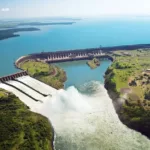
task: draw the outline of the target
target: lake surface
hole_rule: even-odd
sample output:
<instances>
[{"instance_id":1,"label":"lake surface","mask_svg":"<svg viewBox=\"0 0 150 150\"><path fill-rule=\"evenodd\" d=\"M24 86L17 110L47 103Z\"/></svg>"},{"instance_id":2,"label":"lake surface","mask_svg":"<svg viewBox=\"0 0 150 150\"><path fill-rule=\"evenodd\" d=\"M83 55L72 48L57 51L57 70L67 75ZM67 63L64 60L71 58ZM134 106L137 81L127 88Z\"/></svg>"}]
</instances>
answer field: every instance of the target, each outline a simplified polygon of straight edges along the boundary
<instances>
[{"instance_id":1,"label":"lake surface","mask_svg":"<svg viewBox=\"0 0 150 150\"><path fill-rule=\"evenodd\" d=\"M25 55L36 52L49 51L63 50L70 49L84 48L99 47L100 45L105 46L110 46L128 44L150 43L150 18L143 19L139 18L123 19L116 18L114 19L84 20L78 21L72 25L46 26L36 26L41 29L41 31L29 32L20 32L21 37L12 38L5 40L0 41L0 76L2 76L16 72L16 70L13 65L14 61L20 56Z\"/></svg>"},{"instance_id":2,"label":"lake surface","mask_svg":"<svg viewBox=\"0 0 150 150\"><path fill-rule=\"evenodd\" d=\"M110 60L100 60L100 67L95 68L97 69L92 69L86 64L87 60L82 60L84 61L80 61L68 62L55 64L58 66L62 68L66 71L67 77L67 81L65 83L65 88L67 88L73 85L78 88L85 83L95 80L93 81L99 81L103 84L104 83L104 79L103 75L105 74L106 69L110 66L111 62Z\"/></svg>"}]
</instances>

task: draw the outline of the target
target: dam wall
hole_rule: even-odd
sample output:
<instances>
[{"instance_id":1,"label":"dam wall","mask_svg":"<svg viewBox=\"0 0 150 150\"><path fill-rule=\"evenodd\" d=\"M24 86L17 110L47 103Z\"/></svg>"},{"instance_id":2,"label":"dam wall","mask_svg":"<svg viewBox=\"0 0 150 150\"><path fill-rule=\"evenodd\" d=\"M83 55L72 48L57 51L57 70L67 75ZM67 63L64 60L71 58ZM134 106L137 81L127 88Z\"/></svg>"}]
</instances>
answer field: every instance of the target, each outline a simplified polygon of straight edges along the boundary
<instances>
[{"instance_id":1,"label":"dam wall","mask_svg":"<svg viewBox=\"0 0 150 150\"><path fill-rule=\"evenodd\" d=\"M8 76L13 78L4 77L0 78L1 79L0 84L0 88L5 89L13 93L26 103L26 100L38 102L42 103L45 99L45 98L49 97L50 98L57 93L57 90L48 85L44 84L44 83L37 80L27 75L26 76L26 72L22 72Z\"/></svg>"},{"instance_id":2,"label":"dam wall","mask_svg":"<svg viewBox=\"0 0 150 150\"><path fill-rule=\"evenodd\" d=\"M81 60L92 59L93 57L102 58L106 58L111 60L112 62L113 60L113 59L109 54L109 52L119 50L127 50L144 49L148 49L150 48L150 44L137 44L133 45L124 45L118 46L106 47L92 48L82 49L78 49L72 50L74 49L61 51L51 52L45 52L30 54L27 56L20 57L15 63L15 66L18 68L20 68L20 64L24 62L29 60L33 60L45 62L50 63L64 62L68 61Z\"/></svg>"},{"instance_id":3,"label":"dam wall","mask_svg":"<svg viewBox=\"0 0 150 150\"><path fill-rule=\"evenodd\" d=\"M29 74L25 71L23 71L10 75L2 77L0 77L0 82L4 82L16 79L17 78L24 76L27 76Z\"/></svg>"},{"instance_id":4,"label":"dam wall","mask_svg":"<svg viewBox=\"0 0 150 150\"><path fill-rule=\"evenodd\" d=\"M89 49L85 49L73 50L62 51L50 52L46 52L36 53L21 57L15 62L15 66L18 68L22 68L20 67L21 63L22 63L29 60L33 60L42 62L51 63L63 62L79 60L88 60L94 58L94 57L99 58L103 58L112 60L112 57L111 57L104 53L102 51L100 48L93 48Z\"/></svg>"},{"instance_id":5,"label":"dam wall","mask_svg":"<svg viewBox=\"0 0 150 150\"><path fill-rule=\"evenodd\" d=\"M150 44L139 44L135 45L124 45L120 46L106 47L92 48L82 49L78 49L72 50L74 49L61 51L49 52L45 52L29 54L29 55L21 57L15 62L15 66L18 68L22 68L20 67L21 63L22 63L29 60L33 60L50 63L64 62L69 61L80 60L84 60L91 59L94 57L98 58L102 58L111 59L109 60L113 61L113 58L109 55L112 51L121 50L127 50L144 49L148 49L150 48Z\"/></svg>"}]
</instances>

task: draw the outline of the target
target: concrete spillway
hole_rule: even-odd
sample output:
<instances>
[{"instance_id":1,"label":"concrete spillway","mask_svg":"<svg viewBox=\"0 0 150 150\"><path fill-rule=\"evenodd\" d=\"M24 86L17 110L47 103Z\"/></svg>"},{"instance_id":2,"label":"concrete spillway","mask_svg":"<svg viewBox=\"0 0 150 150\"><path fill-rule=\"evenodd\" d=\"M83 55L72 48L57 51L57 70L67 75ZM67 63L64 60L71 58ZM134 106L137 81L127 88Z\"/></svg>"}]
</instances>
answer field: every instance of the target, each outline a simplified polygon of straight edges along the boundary
<instances>
[{"instance_id":1,"label":"concrete spillway","mask_svg":"<svg viewBox=\"0 0 150 150\"><path fill-rule=\"evenodd\" d=\"M37 99L42 100L44 98L43 95L42 95L38 93L26 86L18 82L14 81L8 81L10 82L6 82L9 83L11 85L12 85L20 89L24 92L26 93L26 92L34 98Z\"/></svg>"},{"instance_id":2,"label":"concrete spillway","mask_svg":"<svg viewBox=\"0 0 150 150\"><path fill-rule=\"evenodd\" d=\"M50 86L46 85L46 84L35 79L30 77L31 76L23 76L16 79L18 80L26 84L27 84L33 88L36 88L36 90L42 92L44 94L49 95L52 94L50 95L56 94L56 92L57 90Z\"/></svg>"},{"instance_id":3,"label":"concrete spillway","mask_svg":"<svg viewBox=\"0 0 150 150\"><path fill-rule=\"evenodd\" d=\"M22 103L23 102L28 106L30 106L31 110L32 111L36 111L37 106L41 104L41 103L34 101L34 100L23 93L12 87L2 83L0 83L0 88L7 90L11 92L21 99Z\"/></svg>"},{"instance_id":4,"label":"concrete spillway","mask_svg":"<svg viewBox=\"0 0 150 150\"><path fill-rule=\"evenodd\" d=\"M43 92L38 91L34 88L23 82L16 79L14 79L15 81L20 83L24 85L38 93L44 96L45 97L48 95L41 93Z\"/></svg>"},{"instance_id":5,"label":"concrete spillway","mask_svg":"<svg viewBox=\"0 0 150 150\"><path fill-rule=\"evenodd\" d=\"M42 102L41 100L35 98L29 94L28 94L26 90L26 92L18 87L14 85L7 82L3 82L3 84L7 85L14 88L15 89L19 91L32 99L37 102L39 101Z\"/></svg>"},{"instance_id":6,"label":"concrete spillway","mask_svg":"<svg viewBox=\"0 0 150 150\"><path fill-rule=\"evenodd\" d=\"M57 90L37 80L32 78L29 76L23 76L18 78L17 78L14 80L10 80L3 83L0 83L0 88L6 89L7 90L13 93L20 98L23 102L29 106L30 106L32 111L36 111L37 105L38 107L39 102L44 102L45 99L50 98L51 98L53 94L56 94ZM46 95L48 96L45 96Z\"/></svg>"}]
</instances>

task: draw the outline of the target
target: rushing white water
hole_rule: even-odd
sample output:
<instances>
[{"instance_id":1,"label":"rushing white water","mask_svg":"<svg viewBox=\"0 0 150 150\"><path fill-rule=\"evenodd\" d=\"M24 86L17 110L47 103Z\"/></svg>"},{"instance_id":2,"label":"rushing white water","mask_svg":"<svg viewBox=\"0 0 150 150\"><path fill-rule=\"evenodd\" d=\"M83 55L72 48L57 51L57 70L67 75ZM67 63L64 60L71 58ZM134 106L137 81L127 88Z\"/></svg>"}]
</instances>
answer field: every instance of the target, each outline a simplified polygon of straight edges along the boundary
<instances>
[{"instance_id":1,"label":"rushing white water","mask_svg":"<svg viewBox=\"0 0 150 150\"><path fill-rule=\"evenodd\" d=\"M70 87L66 90L59 90L55 92L52 97L48 97L44 98L43 103L37 103L21 94L17 91L10 87L2 84L0 84L0 87L4 88L11 91L18 96L29 106L30 106L31 110L35 111L44 115L50 119L54 127L56 135L55 142L55 149L58 150L150 150L150 141L146 137L139 133L126 127L126 126L121 123L115 111L111 100L108 96L107 92L104 88L103 85L98 82L93 82L83 85L79 90L74 87ZM41 86L37 87L33 87L42 90L44 88ZM28 81L29 82L34 80L31 77ZM24 99L27 98L27 100Z\"/></svg>"}]
</instances>

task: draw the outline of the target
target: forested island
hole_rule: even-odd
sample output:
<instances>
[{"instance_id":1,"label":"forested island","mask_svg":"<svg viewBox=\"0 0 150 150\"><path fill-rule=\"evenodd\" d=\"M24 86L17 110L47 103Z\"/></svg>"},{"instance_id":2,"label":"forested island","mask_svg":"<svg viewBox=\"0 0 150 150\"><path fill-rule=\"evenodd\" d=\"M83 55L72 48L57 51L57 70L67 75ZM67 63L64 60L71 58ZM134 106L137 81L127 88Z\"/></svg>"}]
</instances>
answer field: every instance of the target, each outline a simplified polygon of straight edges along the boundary
<instances>
[{"instance_id":1,"label":"forested island","mask_svg":"<svg viewBox=\"0 0 150 150\"><path fill-rule=\"evenodd\" d=\"M137 49L139 50L125 51L127 50L113 51L112 54L113 59L114 57L114 61L112 64L107 70L105 76L105 86L110 96L113 100L115 108L118 113L121 120L128 126L134 129L139 131L150 138L150 58L150 49Z\"/></svg>"},{"instance_id":2,"label":"forested island","mask_svg":"<svg viewBox=\"0 0 150 150\"><path fill-rule=\"evenodd\" d=\"M87 64L91 69L94 69L98 67L99 65L100 67L100 60L96 58L92 58L94 59L88 61Z\"/></svg>"},{"instance_id":3,"label":"forested island","mask_svg":"<svg viewBox=\"0 0 150 150\"><path fill-rule=\"evenodd\" d=\"M33 31L38 31L41 29L31 27L29 28L16 28L12 29L0 30L0 40L8 39L9 38L21 36L19 34L15 34L15 33L20 32Z\"/></svg>"},{"instance_id":4,"label":"forested island","mask_svg":"<svg viewBox=\"0 0 150 150\"><path fill-rule=\"evenodd\" d=\"M67 21L63 22L49 22L51 23L47 22L49 23L39 22L20 22L22 23L18 22L4 22L0 23L0 40L8 39L9 38L21 36L18 34L14 34L17 32L32 31L39 31L40 29L33 27L19 28L17 27L26 26L41 26L56 25L71 25L75 23L76 22L70 22L72 21L68 22ZM6 29L7 28L9 29Z\"/></svg>"},{"instance_id":5,"label":"forested island","mask_svg":"<svg viewBox=\"0 0 150 150\"><path fill-rule=\"evenodd\" d=\"M53 25L70 25L74 24L76 20L74 21L63 21L59 22L61 21L55 22L57 21L53 22L55 21L51 22L30 22L28 21L24 22L26 21L21 22L13 21L8 21L4 22L6 21L0 22L0 29L7 28L16 28L20 26L27 26L25 25L34 26L38 26Z\"/></svg>"},{"instance_id":6,"label":"forested island","mask_svg":"<svg viewBox=\"0 0 150 150\"><path fill-rule=\"evenodd\" d=\"M29 22L25 23L21 23L17 25L20 26L28 25L33 26L39 26L52 25L71 25L75 23L76 22L53 22L49 23L35 22Z\"/></svg>"}]
</instances>

